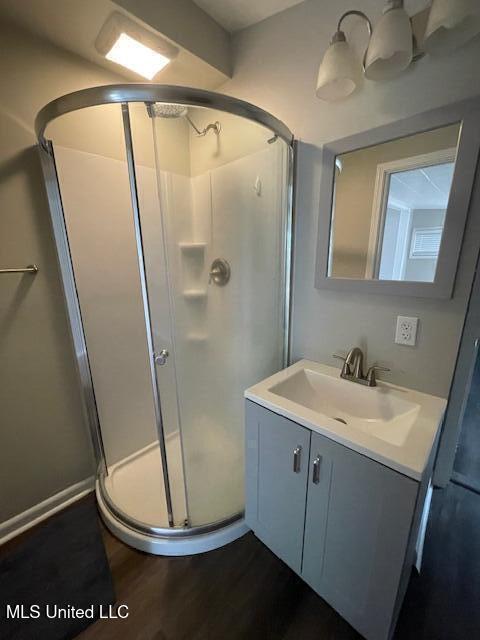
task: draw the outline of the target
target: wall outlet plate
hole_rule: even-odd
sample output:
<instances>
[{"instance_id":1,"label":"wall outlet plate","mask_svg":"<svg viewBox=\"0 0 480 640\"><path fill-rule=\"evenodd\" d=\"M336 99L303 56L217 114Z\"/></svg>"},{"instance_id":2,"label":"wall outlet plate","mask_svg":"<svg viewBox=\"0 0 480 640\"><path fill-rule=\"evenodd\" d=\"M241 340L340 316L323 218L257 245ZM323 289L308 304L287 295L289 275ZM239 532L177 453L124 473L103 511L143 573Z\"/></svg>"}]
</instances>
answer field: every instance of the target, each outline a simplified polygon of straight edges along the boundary
<instances>
[{"instance_id":1,"label":"wall outlet plate","mask_svg":"<svg viewBox=\"0 0 480 640\"><path fill-rule=\"evenodd\" d=\"M410 346L415 346L416 342L418 323L418 318L414 317L398 316L397 320L395 338L395 343Z\"/></svg>"}]
</instances>

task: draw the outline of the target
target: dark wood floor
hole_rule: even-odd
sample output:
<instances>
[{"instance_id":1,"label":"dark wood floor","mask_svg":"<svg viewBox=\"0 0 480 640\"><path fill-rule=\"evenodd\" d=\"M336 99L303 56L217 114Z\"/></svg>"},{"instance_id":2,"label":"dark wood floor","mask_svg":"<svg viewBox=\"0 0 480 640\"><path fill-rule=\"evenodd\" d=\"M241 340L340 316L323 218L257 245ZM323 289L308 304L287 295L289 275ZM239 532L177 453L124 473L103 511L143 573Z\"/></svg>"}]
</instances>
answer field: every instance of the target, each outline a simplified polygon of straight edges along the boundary
<instances>
[{"instance_id":1,"label":"dark wood floor","mask_svg":"<svg viewBox=\"0 0 480 640\"><path fill-rule=\"evenodd\" d=\"M129 604L130 616L126 621L100 620L80 635L78 640L104 640L124 638L130 640L356 640L361 637L322 600L251 534L221 549L198 556L179 558L152 557L130 549L105 532L105 539L117 593L117 602ZM435 490L428 529L422 574L412 576L394 640L474 640L480 636L480 497L458 486L450 485L447 490Z\"/></svg>"}]
</instances>

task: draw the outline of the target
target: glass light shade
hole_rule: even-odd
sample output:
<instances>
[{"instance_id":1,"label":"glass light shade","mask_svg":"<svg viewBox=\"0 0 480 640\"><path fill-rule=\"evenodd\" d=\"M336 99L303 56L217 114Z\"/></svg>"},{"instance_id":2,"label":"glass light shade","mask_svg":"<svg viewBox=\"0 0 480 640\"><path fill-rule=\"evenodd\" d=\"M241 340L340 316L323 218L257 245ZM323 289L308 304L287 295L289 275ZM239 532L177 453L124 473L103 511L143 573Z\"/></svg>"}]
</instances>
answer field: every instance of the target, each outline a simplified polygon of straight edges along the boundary
<instances>
[{"instance_id":1,"label":"glass light shade","mask_svg":"<svg viewBox=\"0 0 480 640\"><path fill-rule=\"evenodd\" d=\"M360 83L362 78L362 71L361 64L354 54L349 45L346 41L337 41L332 43L326 51L319 69L316 92L317 97L326 101L334 101L343 99L350 95L357 87Z\"/></svg>"},{"instance_id":2,"label":"glass light shade","mask_svg":"<svg viewBox=\"0 0 480 640\"><path fill-rule=\"evenodd\" d=\"M396 76L409 67L412 60L413 54L413 35L409 16L403 8L387 9L382 16L373 30L367 53L365 64L365 74L367 78L376 81L384 81Z\"/></svg>"},{"instance_id":3,"label":"glass light shade","mask_svg":"<svg viewBox=\"0 0 480 640\"><path fill-rule=\"evenodd\" d=\"M450 53L461 46L480 33L480 0L433 0L426 28L423 46L426 51L433 54Z\"/></svg>"}]
</instances>

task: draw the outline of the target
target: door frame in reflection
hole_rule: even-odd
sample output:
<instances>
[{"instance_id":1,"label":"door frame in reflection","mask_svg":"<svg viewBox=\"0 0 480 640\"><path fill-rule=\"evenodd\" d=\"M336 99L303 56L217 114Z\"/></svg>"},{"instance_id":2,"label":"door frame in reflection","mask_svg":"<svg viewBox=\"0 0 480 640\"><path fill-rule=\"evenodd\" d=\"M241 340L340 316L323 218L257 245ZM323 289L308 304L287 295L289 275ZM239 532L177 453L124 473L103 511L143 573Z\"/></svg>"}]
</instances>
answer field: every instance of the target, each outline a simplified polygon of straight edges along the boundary
<instances>
[{"instance_id":1,"label":"door frame in reflection","mask_svg":"<svg viewBox=\"0 0 480 640\"><path fill-rule=\"evenodd\" d=\"M378 164L376 173L369 240L365 273L365 279L378 279L379 275L386 214L390 191L390 179L393 174L407 171L456 162L457 148L453 147L427 153ZM405 210L404 206L399 203L392 203L396 208Z\"/></svg>"}]
</instances>

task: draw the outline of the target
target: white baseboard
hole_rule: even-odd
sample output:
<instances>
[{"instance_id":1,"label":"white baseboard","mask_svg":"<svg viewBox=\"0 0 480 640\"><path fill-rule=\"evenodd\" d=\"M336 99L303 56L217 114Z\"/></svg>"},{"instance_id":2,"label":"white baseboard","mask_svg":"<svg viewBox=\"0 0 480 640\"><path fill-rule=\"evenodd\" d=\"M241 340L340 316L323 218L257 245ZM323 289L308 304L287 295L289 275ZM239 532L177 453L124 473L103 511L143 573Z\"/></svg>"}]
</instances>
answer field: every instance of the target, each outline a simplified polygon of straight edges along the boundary
<instances>
[{"instance_id":1,"label":"white baseboard","mask_svg":"<svg viewBox=\"0 0 480 640\"><path fill-rule=\"evenodd\" d=\"M20 534L59 511L93 491L94 487L94 478L90 477L65 489L4 522L0 523L0 545Z\"/></svg>"}]
</instances>

